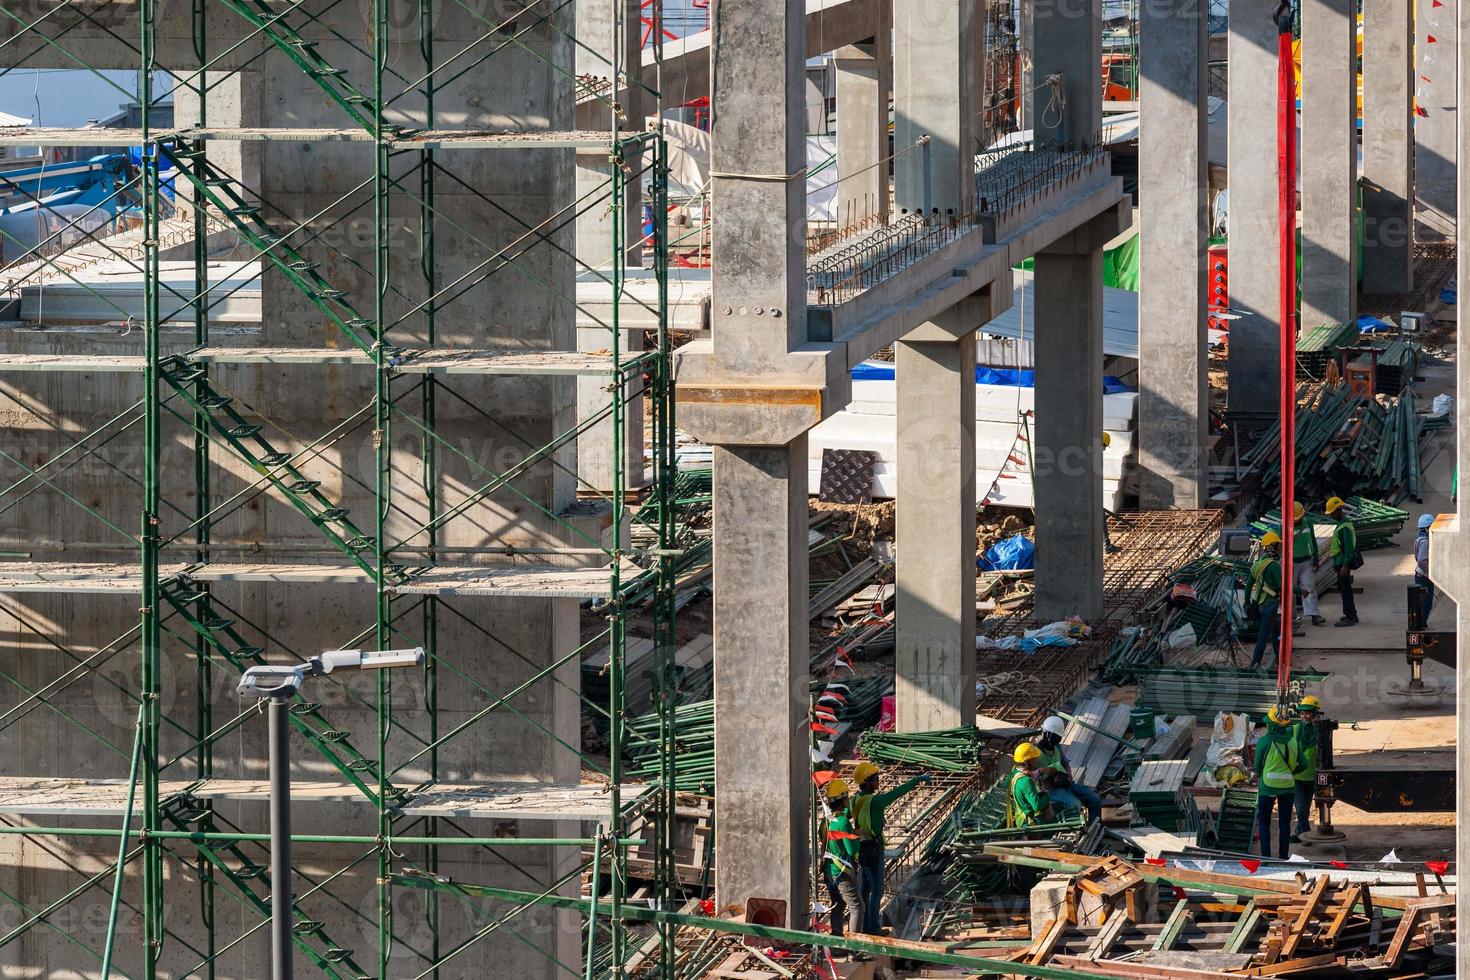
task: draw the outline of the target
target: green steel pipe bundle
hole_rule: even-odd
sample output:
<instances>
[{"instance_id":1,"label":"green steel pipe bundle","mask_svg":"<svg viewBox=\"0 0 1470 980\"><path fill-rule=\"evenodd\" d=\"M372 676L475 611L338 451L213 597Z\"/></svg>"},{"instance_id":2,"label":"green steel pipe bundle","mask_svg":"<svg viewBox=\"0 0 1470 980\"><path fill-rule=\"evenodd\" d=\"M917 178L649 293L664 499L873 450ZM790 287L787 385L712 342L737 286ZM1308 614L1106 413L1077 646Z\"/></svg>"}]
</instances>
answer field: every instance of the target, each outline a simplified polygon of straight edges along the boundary
<instances>
[{"instance_id":1,"label":"green steel pipe bundle","mask_svg":"<svg viewBox=\"0 0 1470 980\"><path fill-rule=\"evenodd\" d=\"M710 794L714 786L714 700L707 700L677 707L673 712L674 744L666 747L661 742L659 720L656 713L645 715L627 722L625 739L627 764L625 776L633 781L654 782L661 778L661 755L666 748L675 754L676 789L681 792Z\"/></svg>"},{"instance_id":2,"label":"green steel pipe bundle","mask_svg":"<svg viewBox=\"0 0 1470 980\"><path fill-rule=\"evenodd\" d=\"M915 733L900 733L871 730L864 733L859 742L859 750L864 757L875 762L910 765L946 772L970 772L980 764L983 751L983 738L974 726L962 726L957 728Z\"/></svg>"},{"instance_id":3,"label":"green steel pipe bundle","mask_svg":"<svg viewBox=\"0 0 1470 980\"><path fill-rule=\"evenodd\" d=\"M1361 397L1346 384L1324 385L1298 404L1296 453L1297 490L1302 497L1323 499L1328 495L1391 498L1403 492L1417 499L1421 496L1420 450L1426 429L1418 415L1415 395L1407 388L1399 397L1380 400ZM1260 480L1262 501L1275 500L1279 491L1280 470L1278 421L1241 460Z\"/></svg>"},{"instance_id":4,"label":"green steel pipe bundle","mask_svg":"<svg viewBox=\"0 0 1470 980\"><path fill-rule=\"evenodd\" d=\"M1403 528L1409 517L1409 512L1359 495L1344 499L1344 512L1356 528L1359 550L1367 550L1388 545ZM1281 521L1279 509L1272 509L1250 524L1252 536L1258 538L1269 530L1280 531ZM1313 525L1325 525L1335 523L1333 519L1319 512L1308 511L1307 518Z\"/></svg>"},{"instance_id":5,"label":"green steel pipe bundle","mask_svg":"<svg viewBox=\"0 0 1470 980\"><path fill-rule=\"evenodd\" d=\"M1176 715L1191 714L1201 718L1212 718L1217 712L1245 713L1258 722L1279 700L1275 673L1224 667L1181 668L1165 667L1143 672L1140 676L1137 705L1164 714ZM1291 697L1295 700L1312 691L1327 675L1316 671L1293 671Z\"/></svg>"}]
</instances>

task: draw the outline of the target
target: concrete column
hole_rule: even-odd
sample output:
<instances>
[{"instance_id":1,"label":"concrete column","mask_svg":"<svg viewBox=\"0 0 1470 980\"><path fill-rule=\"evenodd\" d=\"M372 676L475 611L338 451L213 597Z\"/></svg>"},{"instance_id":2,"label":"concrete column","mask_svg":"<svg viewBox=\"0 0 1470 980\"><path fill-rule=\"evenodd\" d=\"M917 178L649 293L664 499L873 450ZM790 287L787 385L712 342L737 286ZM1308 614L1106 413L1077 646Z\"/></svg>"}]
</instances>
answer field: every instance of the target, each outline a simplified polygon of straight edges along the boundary
<instances>
[{"instance_id":1,"label":"concrete column","mask_svg":"<svg viewBox=\"0 0 1470 980\"><path fill-rule=\"evenodd\" d=\"M1326 322L1348 323L1356 318L1357 274L1357 171L1356 0L1302 0L1302 144L1307 165L1300 167L1302 213L1300 326L1305 330Z\"/></svg>"},{"instance_id":2,"label":"concrete column","mask_svg":"<svg viewBox=\"0 0 1470 980\"><path fill-rule=\"evenodd\" d=\"M1414 186L1413 111L1414 76L1412 55L1413 9L1401 0L1368 0L1364 6L1363 101L1363 205L1364 219L1363 292L1371 294L1397 294L1410 292L1413 281L1413 230L1412 199Z\"/></svg>"},{"instance_id":3,"label":"concrete column","mask_svg":"<svg viewBox=\"0 0 1470 980\"><path fill-rule=\"evenodd\" d=\"M988 317L967 316L944 324L930 322L902 339L896 347L898 490L896 504L896 726L898 731L926 731L972 723L975 707L976 386L976 327ZM946 328L958 325L958 337ZM978 300L988 310L988 296Z\"/></svg>"},{"instance_id":4,"label":"concrete column","mask_svg":"<svg viewBox=\"0 0 1470 980\"><path fill-rule=\"evenodd\" d=\"M1032 0L1031 27L1033 63L1031 83L1028 89L1029 120L1039 143L1092 144L1098 139L1102 128L1101 94L1101 0ZM1051 76L1060 76L1065 95L1064 105L1060 105L1047 81Z\"/></svg>"},{"instance_id":5,"label":"concrete column","mask_svg":"<svg viewBox=\"0 0 1470 980\"><path fill-rule=\"evenodd\" d=\"M979 29L981 12L978 0L902 0L894 5L895 206L902 211L934 210L962 215L970 212L974 194L974 157L979 126L979 78L975 32ZM927 144L909 149L924 136L930 137Z\"/></svg>"},{"instance_id":6,"label":"concrete column","mask_svg":"<svg viewBox=\"0 0 1470 980\"><path fill-rule=\"evenodd\" d=\"M1232 0L1228 39L1229 189L1230 306L1242 316L1230 323L1230 343L1228 412L1235 417L1275 417L1279 398L1280 286L1277 138L1277 30L1273 18L1278 0Z\"/></svg>"},{"instance_id":7,"label":"concrete column","mask_svg":"<svg viewBox=\"0 0 1470 980\"><path fill-rule=\"evenodd\" d=\"M714 566L716 797L717 902L721 905L743 905L751 896L787 900L791 925L805 924L808 910L809 753L806 727L809 671L808 606L807 441L805 435L783 447L715 447L713 457L714 493Z\"/></svg>"},{"instance_id":8,"label":"concrete column","mask_svg":"<svg viewBox=\"0 0 1470 980\"><path fill-rule=\"evenodd\" d=\"M806 343L805 204L804 5L774 0L747 0L712 7L714 90L717 94L712 132L712 203L721 220L714 246L711 371L732 380L728 388L685 417L710 426L714 448L714 634L715 638L717 902L724 907L758 897L786 900L790 925L805 927L808 920L810 785L807 705L809 677L806 428L820 415L791 430L779 426L784 406L765 402L740 379L759 377L772 386L794 375L789 352Z\"/></svg>"},{"instance_id":9,"label":"concrete column","mask_svg":"<svg viewBox=\"0 0 1470 980\"><path fill-rule=\"evenodd\" d=\"M1206 57L1208 0L1167 0L1144 5L1141 26L1141 144L1139 153L1141 218L1147 232L1141 236L1140 337L1140 498L1144 508L1200 507L1208 495L1208 469L1203 447L1207 436L1208 414L1206 289L1208 268L1207 201L1208 134L1205 108L1208 70Z\"/></svg>"},{"instance_id":10,"label":"concrete column","mask_svg":"<svg viewBox=\"0 0 1470 980\"><path fill-rule=\"evenodd\" d=\"M631 65L641 67L641 14L639 0L576 0L577 41L576 58L578 75L610 79L615 63L626 73ZM614 261L614 216L611 210L613 167L604 148L576 152L576 255L579 275L590 269L609 277ZM576 444L578 481L583 488L607 492L614 489L616 470L612 419L607 418L579 433ZM626 116L617 123L622 130L640 129L650 101L642 88L616 85L601 99L582 92L578 94L577 121L579 129L610 131L614 122L610 100L620 103ZM641 398L629 402L624 428L622 468L628 487L642 486L644 465L644 430ZM642 267L641 229L642 179L626 183L621 226L623 265L635 268ZM579 421L606 411L610 403L606 377L577 378L577 417ZM613 343L606 327L578 313L577 350L606 351ZM629 331L621 338L625 350L631 352L643 349L642 334ZM622 36L615 37L614 12L622 3Z\"/></svg>"},{"instance_id":11,"label":"concrete column","mask_svg":"<svg viewBox=\"0 0 1470 980\"><path fill-rule=\"evenodd\" d=\"M1416 116L1414 123L1416 237L1419 242L1439 242L1455 240L1458 148L1457 132L1458 107L1461 103L1458 92L1458 60L1459 32L1456 19L1460 0L1416 0L1415 36Z\"/></svg>"},{"instance_id":12,"label":"concrete column","mask_svg":"<svg viewBox=\"0 0 1470 980\"><path fill-rule=\"evenodd\" d=\"M1104 610L1103 579L1104 515L1101 506L1103 488L1101 435L1103 428L1102 242L1087 242L1084 229L1036 257L1035 321L1039 330L1036 354L1034 489L1037 522L1036 579L1036 616L1050 621L1077 614L1088 620L1099 618Z\"/></svg>"},{"instance_id":13,"label":"concrete column","mask_svg":"<svg viewBox=\"0 0 1470 980\"><path fill-rule=\"evenodd\" d=\"M842 48L836 53L837 147L838 168L837 215L839 225L850 225L870 217L886 217L889 211L889 96L892 86L892 31L889 27L867 42ZM891 15L891 8L883 3L882 9Z\"/></svg>"}]
</instances>

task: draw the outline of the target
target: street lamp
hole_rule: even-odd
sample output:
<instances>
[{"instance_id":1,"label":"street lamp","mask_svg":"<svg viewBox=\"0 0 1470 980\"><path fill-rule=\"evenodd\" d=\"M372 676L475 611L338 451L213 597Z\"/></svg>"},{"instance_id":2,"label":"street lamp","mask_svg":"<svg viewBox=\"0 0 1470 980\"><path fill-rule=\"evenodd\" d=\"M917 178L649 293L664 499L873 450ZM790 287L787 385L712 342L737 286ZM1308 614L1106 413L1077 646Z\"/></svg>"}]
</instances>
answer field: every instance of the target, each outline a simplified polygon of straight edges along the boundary
<instances>
[{"instance_id":1,"label":"street lamp","mask_svg":"<svg viewBox=\"0 0 1470 980\"><path fill-rule=\"evenodd\" d=\"M242 675L236 694L268 699L272 917L272 980L292 980L292 902L289 748L289 703L299 693L305 679L344 670L377 670L420 666L426 658L424 648L378 651L347 650L327 651L298 665L266 665L251 667Z\"/></svg>"}]
</instances>

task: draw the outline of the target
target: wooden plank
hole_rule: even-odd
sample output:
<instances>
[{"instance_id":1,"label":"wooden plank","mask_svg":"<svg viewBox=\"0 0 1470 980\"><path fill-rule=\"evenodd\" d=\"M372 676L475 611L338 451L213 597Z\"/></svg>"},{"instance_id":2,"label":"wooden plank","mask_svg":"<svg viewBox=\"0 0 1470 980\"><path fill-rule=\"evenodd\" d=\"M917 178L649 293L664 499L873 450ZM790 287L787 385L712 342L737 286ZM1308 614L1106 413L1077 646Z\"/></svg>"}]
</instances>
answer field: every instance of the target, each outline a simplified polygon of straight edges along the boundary
<instances>
[{"instance_id":1,"label":"wooden plank","mask_svg":"<svg viewBox=\"0 0 1470 980\"><path fill-rule=\"evenodd\" d=\"M1175 966L1156 966L1131 961L1111 960L1092 961L1083 956L1069 955L1057 955L1053 961L1055 965L1077 970L1081 972L1106 977L1138 978L1142 980L1238 980L1240 975L1213 971L1188 969Z\"/></svg>"},{"instance_id":2,"label":"wooden plank","mask_svg":"<svg viewBox=\"0 0 1470 980\"><path fill-rule=\"evenodd\" d=\"M1051 957L1070 924L1064 916L1060 916L1052 921L1050 926L1036 942L1032 951L1024 960L1034 965L1044 964Z\"/></svg>"},{"instance_id":3,"label":"wooden plank","mask_svg":"<svg viewBox=\"0 0 1470 980\"><path fill-rule=\"evenodd\" d=\"M1224 951L1228 953L1241 953L1260 924L1261 913L1253 899L1247 903L1243 912L1234 927L1224 946Z\"/></svg>"},{"instance_id":4,"label":"wooden plank","mask_svg":"<svg viewBox=\"0 0 1470 980\"><path fill-rule=\"evenodd\" d=\"M1383 962L1389 969L1396 969L1401 962L1417 930L1423 910L1417 907L1412 907L1401 918Z\"/></svg>"},{"instance_id":5,"label":"wooden plank","mask_svg":"<svg viewBox=\"0 0 1470 980\"><path fill-rule=\"evenodd\" d=\"M1163 928L1152 947L1153 951L1162 951L1172 949L1177 942L1189 918L1189 903L1187 899L1180 899L1166 920Z\"/></svg>"},{"instance_id":6,"label":"wooden plank","mask_svg":"<svg viewBox=\"0 0 1470 980\"><path fill-rule=\"evenodd\" d=\"M1300 972L1312 972L1341 963L1338 953L1327 953L1313 956L1280 961L1267 965L1253 968L1247 971L1247 976L1282 976Z\"/></svg>"},{"instance_id":7,"label":"wooden plank","mask_svg":"<svg viewBox=\"0 0 1470 980\"><path fill-rule=\"evenodd\" d=\"M1322 875L1317 880L1308 895L1306 904L1283 944L1281 952L1282 959L1292 959L1305 936L1307 927L1320 908L1327 891L1333 882L1328 876Z\"/></svg>"},{"instance_id":8,"label":"wooden plank","mask_svg":"<svg viewBox=\"0 0 1470 980\"><path fill-rule=\"evenodd\" d=\"M1323 942L1335 944L1337 939L1355 907L1361 899L1365 886L1361 884L1354 884L1346 887L1339 897L1340 904L1322 937Z\"/></svg>"},{"instance_id":9,"label":"wooden plank","mask_svg":"<svg viewBox=\"0 0 1470 980\"><path fill-rule=\"evenodd\" d=\"M1084 955L1089 959L1096 960L1106 956L1111 947L1115 944L1131 920L1124 914L1115 910L1104 923L1102 927L1087 947Z\"/></svg>"}]
</instances>

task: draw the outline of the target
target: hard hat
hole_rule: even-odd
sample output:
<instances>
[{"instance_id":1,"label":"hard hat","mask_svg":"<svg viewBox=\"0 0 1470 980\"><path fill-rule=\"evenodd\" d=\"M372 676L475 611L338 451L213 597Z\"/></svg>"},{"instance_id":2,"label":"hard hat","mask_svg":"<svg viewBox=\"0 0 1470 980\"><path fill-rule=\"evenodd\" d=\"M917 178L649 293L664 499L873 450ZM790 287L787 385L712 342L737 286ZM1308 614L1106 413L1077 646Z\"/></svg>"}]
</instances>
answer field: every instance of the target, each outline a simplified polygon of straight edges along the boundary
<instances>
[{"instance_id":1,"label":"hard hat","mask_svg":"<svg viewBox=\"0 0 1470 980\"><path fill-rule=\"evenodd\" d=\"M1345 501L1341 498L1337 496L1333 496L1326 501L1325 509L1326 513L1330 515L1341 509L1345 506Z\"/></svg>"},{"instance_id":2,"label":"hard hat","mask_svg":"<svg viewBox=\"0 0 1470 980\"><path fill-rule=\"evenodd\" d=\"M1018 764L1029 762L1040 758L1042 754L1040 749L1034 744L1027 742L1019 745L1015 750L1013 754L1013 760Z\"/></svg>"},{"instance_id":3,"label":"hard hat","mask_svg":"<svg viewBox=\"0 0 1470 980\"><path fill-rule=\"evenodd\" d=\"M1288 724L1288 719L1283 712L1281 708L1277 706L1273 706L1268 711L1266 717L1269 722L1276 725L1284 725Z\"/></svg>"},{"instance_id":4,"label":"hard hat","mask_svg":"<svg viewBox=\"0 0 1470 980\"><path fill-rule=\"evenodd\" d=\"M868 779L878 774L880 770L876 764L868 761L859 762L855 768L852 779L853 783L860 786L868 781Z\"/></svg>"},{"instance_id":5,"label":"hard hat","mask_svg":"<svg viewBox=\"0 0 1470 980\"><path fill-rule=\"evenodd\" d=\"M1425 513L1419 518L1417 526L1421 530L1427 529L1431 527L1435 519L1434 515Z\"/></svg>"},{"instance_id":6,"label":"hard hat","mask_svg":"<svg viewBox=\"0 0 1470 980\"><path fill-rule=\"evenodd\" d=\"M1065 733L1066 728L1066 724L1060 717L1052 716L1046 719L1041 726L1041 730L1060 737Z\"/></svg>"},{"instance_id":7,"label":"hard hat","mask_svg":"<svg viewBox=\"0 0 1470 980\"><path fill-rule=\"evenodd\" d=\"M1108 431L1104 431L1101 438L1101 442L1104 449L1109 448L1113 439Z\"/></svg>"},{"instance_id":8,"label":"hard hat","mask_svg":"<svg viewBox=\"0 0 1470 980\"><path fill-rule=\"evenodd\" d=\"M1312 711L1317 712L1321 712L1321 703L1318 697L1314 695L1306 695L1297 706L1298 712Z\"/></svg>"},{"instance_id":9,"label":"hard hat","mask_svg":"<svg viewBox=\"0 0 1470 980\"><path fill-rule=\"evenodd\" d=\"M1299 502L1295 502L1293 506L1293 518L1295 521L1299 521L1305 516L1306 512L1305 506Z\"/></svg>"},{"instance_id":10,"label":"hard hat","mask_svg":"<svg viewBox=\"0 0 1470 980\"><path fill-rule=\"evenodd\" d=\"M1281 537L1275 530L1268 530L1262 537L1260 542L1263 547L1267 547L1281 543Z\"/></svg>"},{"instance_id":11,"label":"hard hat","mask_svg":"<svg viewBox=\"0 0 1470 980\"><path fill-rule=\"evenodd\" d=\"M847 781L838 777L828 782L825 788L825 795L828 800L835 800L844 798L849 795L849 785Z\"/></svg>"}]
</instances>

